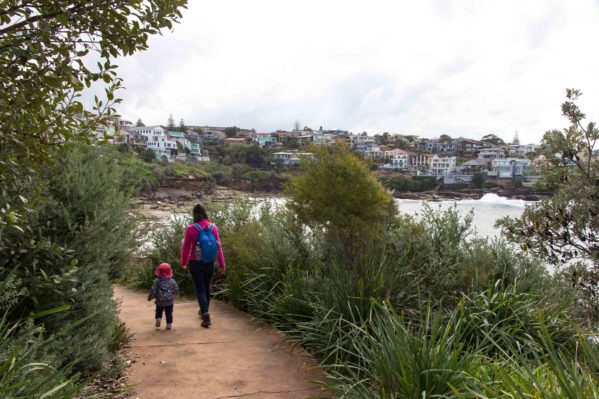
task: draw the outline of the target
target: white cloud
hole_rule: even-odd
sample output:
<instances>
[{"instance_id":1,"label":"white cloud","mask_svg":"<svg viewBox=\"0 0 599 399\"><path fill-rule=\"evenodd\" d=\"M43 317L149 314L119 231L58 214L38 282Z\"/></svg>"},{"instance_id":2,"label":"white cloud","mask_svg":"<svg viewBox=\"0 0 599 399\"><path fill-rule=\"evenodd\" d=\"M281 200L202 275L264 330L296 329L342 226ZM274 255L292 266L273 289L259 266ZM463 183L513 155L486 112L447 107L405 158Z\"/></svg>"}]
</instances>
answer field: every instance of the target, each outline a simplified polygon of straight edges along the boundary
<instances>
[{"instance_id":1,"label":"white cloud","mask_svg":"<svg viewBox=\"0 0 599 399\"><path fill-rule=\"evenodd\" d=\"M190 124L235 125L266 131L291 127L296 119L311 127L340 128L375 133L384 131L434 136L445 133L456 136L477 137L491 132L509 140L517 129L522 141L539 141L545 130L566 126L559 109L566 87L577 87L586 92L582 102L590 116L598 120L599 88L599 58L594 51L594 38L599 37L599 3L589 0L555 1L542 0L472 1L328 1L225 0L217 2L191 0L181 24L162 36L151 38L149 51L119 61L127 90L120 94L125 99L120 111L133 120L140 116L146 123L165 123L170 113Z\"/></svg>"}]
</instances>

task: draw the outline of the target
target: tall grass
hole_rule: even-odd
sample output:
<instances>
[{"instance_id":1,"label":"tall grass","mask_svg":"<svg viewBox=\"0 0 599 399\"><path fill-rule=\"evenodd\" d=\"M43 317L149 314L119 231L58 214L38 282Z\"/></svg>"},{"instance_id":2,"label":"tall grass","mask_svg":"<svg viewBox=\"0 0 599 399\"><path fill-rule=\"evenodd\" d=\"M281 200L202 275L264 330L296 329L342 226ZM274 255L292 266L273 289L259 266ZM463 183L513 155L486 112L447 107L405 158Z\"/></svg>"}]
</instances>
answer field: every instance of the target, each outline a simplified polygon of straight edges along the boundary
<instances>
[{"instance_id":1,"label":"tall grass","mask_svg":"<svg viewBox=\"0 0 599 399\"><path fill-rule=\"evenodd\" d=\"M460 219L455 210L444 211L429 209L421 222L402 216L381 233L364 241L362 249L348 262L343 242L330 241L322 229L302 225L290 211L265 205L257 209L248 203L215 209L212 215L219 227L228 264L228 272L222 293L236 306L274 325L317 357L330 378L328 387L337 397L360 398L487 398L596 397L599 367L597 349L583 338L573 317L572 306L560 282L546 273L540 264L522 254L516 253L501 241L484 241L474 236L469 219ZM151 256L177 256L182 232L176 220L172 226L157 235ZM151 264L143 272L151 276Z\"/></svg>"},{"instance_id":2,"label":"tall grass","mask_svg":"<svg viewBox=\"0 0 599 399\"><path fill-rule=\"evenodd\" d=\"M35 326L31 318L17 323L7 321L7 312L0 319L0 341L3 345L0 349L0 397L8 399L17 398L73 398L77 391L76 384L67 377L70 371L70 367L60 367L60 360L48 353L49 341L43 337L44 330L41 326Z\"/></svg>"}]
</instances>

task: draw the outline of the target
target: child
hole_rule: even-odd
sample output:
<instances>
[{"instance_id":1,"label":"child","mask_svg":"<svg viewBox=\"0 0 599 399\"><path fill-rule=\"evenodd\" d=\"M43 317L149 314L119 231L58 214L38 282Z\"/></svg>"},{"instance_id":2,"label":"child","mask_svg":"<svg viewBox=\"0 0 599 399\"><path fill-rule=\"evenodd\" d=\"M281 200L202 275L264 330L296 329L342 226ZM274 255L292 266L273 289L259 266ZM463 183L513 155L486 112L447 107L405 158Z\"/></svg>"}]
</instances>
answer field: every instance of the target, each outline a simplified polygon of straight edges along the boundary
<instances>
[{"instance_id":1,"label":"child","mask_svg":"<svg viewBox=\"0 0 599 399\"><path fill-rule=\"evenodd\" d=\"M173 317L174 297L177 295L179 290L176 282L173 278L173 271L171 266L167 263L161 263L155 270L156 279L154 281L149 292L148 301L155 298L156 309L155 316L155 327L160 328L163 310L166 315L166 329L170 331L172 327Z\"/></svg>"}]
</instances>

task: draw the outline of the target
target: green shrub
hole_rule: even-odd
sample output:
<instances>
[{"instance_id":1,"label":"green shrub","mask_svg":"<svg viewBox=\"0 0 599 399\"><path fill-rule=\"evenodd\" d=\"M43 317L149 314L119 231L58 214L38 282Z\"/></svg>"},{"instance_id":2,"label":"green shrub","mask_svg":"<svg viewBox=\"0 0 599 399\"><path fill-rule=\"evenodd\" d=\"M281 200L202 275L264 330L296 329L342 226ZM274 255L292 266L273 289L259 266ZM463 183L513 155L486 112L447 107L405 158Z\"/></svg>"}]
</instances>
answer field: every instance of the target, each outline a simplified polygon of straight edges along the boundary
<instances>
[{"instance_id":1,"label":"green shrub","mask_svg":"<svg viewBox=\"0 0 599 399\"><path fill-rule=\"evenodd\" d=\"M400 192L419 192L431 190L435 188L439 185L439 179L433 176L415 176L407 177L403 175L396 175L394 176L385 176L381 178L382 184L388 189Z\"/></svg>"},{"instance_id":2,"label":"green shrub","mask_svg":"<svg viewBox=\"0 0 599 399\"><path fill-rule=\"evenodd\" d=\"M57 164L47 170L44 176L29 181L29 190L37 192L37 201L30 204L24 229L4 229L0 242L0 281L12 276L17 293L16 300L7 316L11 321L58 306L71 305L68 311L46 316L37 320L53 340L46 347L63 364L72 364L72 371L87 375L119 371L114 339L118 323L115 304L112 298L112 283L127 267L131 252L135 245L135 222L129 215L129 195L135 189L125 184L123 167L113 149L82 147L68 152ZM83 322L93 317L93 323Z\"/></svg>"},{"instance_id":3,"label":"green shrub","mask_svg":"<svg viewBox=\"0 0 599 399\"><path fill-rule=\"evenodd\" d=\"M125 188L133 188L136 193L149 193L156 190L158 187L161 179L158 175L154 173L155 169L150 165L144 163L137 159L125 155L117 158L123 169L123 174L122 183Z\"/></svg>"},{"instance_id":4,"label":"green shrub","mask_svg":"<svg viewBox=\"0 0 599 399\"><path fill-rule=\"evenodd\" d=\"M200 163L206 172L210 174L218 185L225 186L231 182L232 178L232 174L231 167L215 162L210 161L208 162L202 162Z\"/></svg>"},{"instance_id":5,"label":"green shrub","mask_svg":"<svg viewBox=\"0 0 599 399\"><path fill-rule=\"evenodd\" d=\"M172 177L191 177L199 179L206 179L210 177L210 174L203 169L198 163L189 163L177 161L168 163L163 170L165 176Z\"/></svg>"},{"instance_id":6,"label":"green shrub","mask_svg":"<svg viewBox=\"0 0 599 399\"><path fill-rule=\"evenodd\" d=\"M192 280L190 279L188 271L181 268L180 257L182 242L187 225L191 222L190 217L183 215L174 215L167 226L156 229L148 233L143 239L143 252L145 256L132 265L123 277L122 281L131 287L143 290L148 290L156 277L154 273L155 269L160 263L167 262L172 266L174 273L174 277L179 286L181 295L185 295L192 296L195 292Z\"/></svg>"},{"instance_id":7,"label":"green shrub","mask_svg":"<svg viewBox=\"0 0 599 399\"><path fill-rule=\"evenodd\" d=\"M474 174L471 181L471 187L480 189L484 187L485 183L485 176L484 174L479 172L479 173Z\"/></svg>"}]
</instances>

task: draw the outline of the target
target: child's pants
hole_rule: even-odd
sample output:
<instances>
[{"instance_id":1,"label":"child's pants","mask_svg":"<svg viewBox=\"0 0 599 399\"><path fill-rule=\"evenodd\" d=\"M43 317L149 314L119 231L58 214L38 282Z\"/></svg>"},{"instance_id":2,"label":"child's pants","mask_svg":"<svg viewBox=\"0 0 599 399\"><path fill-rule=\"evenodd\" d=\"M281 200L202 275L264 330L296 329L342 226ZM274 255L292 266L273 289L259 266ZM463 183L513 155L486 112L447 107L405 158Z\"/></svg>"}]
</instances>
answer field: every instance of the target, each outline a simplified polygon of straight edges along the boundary
<instances>
[{"instance_id":1,"label":"child's pants","mask_svg":"<svg viewBox=\"0 0 599 399\"><path fill-rule=\"evenodd\" d=\"M155 316L156 319L162 319L162 317L163 309L166 316L167 325L168 324L172 324L173 320L173 311L174 305L164 306L160 306L156 305L156 309Z\"/></svg>"}]
</instances>

